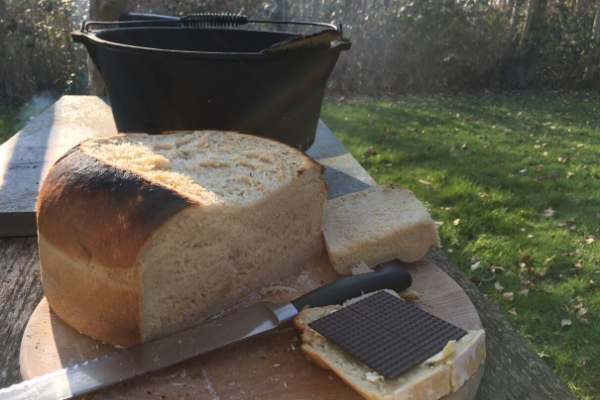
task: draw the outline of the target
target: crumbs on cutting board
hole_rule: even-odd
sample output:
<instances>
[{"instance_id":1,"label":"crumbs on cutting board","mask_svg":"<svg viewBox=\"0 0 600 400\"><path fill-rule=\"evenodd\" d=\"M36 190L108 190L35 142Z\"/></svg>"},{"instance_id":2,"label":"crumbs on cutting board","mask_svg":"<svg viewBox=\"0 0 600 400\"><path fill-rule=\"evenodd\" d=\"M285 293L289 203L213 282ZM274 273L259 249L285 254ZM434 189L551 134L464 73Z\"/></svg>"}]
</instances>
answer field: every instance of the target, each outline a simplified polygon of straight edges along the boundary
<instances>
[{"instance_id":1,"label":"crumbs on cutting board","mask_svg":"<svg viewBox=\"0 0 600 400\"><path fill-rule=\"evenodd\" d=\"M260 290L260 294L263 296L268 296L276 294L287 293L296 293L298 290L295 288L290 286L278 285L272 285L270 286L264 287Z\"/></svg>"}]
</instances>

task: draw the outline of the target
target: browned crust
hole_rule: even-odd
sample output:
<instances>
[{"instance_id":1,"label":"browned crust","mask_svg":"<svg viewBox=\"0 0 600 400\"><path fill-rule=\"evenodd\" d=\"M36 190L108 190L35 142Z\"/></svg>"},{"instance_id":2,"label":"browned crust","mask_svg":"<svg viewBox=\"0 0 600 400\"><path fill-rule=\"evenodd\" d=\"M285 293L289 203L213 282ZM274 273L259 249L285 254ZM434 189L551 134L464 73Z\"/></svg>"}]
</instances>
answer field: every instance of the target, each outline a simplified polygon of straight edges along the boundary
<instances>
[{"instance_id":1,"label":"browned crust","mask_svg":"<svg viewBox=\"0 0 600 400\"><path fill-rule=\"evenodd\" d=\"M163 186L151 183L138 175L106 164L86 154L77 146L56 162L51 169L42 186L37 204L37 216L38 232L68 256L84 261L93 259L95 263L108 268L132 268L135 264L136 258L141 248L152 233L168 219L192 203L180 194Z\"/></svg>"}]
</instances>

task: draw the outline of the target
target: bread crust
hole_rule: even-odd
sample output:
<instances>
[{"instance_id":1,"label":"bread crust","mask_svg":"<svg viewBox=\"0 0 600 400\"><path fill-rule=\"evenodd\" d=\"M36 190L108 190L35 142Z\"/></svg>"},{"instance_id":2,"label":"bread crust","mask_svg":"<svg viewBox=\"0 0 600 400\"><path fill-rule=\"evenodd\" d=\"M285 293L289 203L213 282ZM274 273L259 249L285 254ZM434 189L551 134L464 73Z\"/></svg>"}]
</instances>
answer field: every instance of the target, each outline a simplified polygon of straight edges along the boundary
<instances>
[{"instance_id":1,"label":"bread crust","mask_svg":"<svg viewBox=\"0 0 600 400\"><path fill-rule=\"evenodd\" d=\"M96 265L86 264L67 256L50 243L40 234L38 238L41 260L41 277L45 296L53 312L69 325L78 331L104 342L122 346L129 346L142 341L141 323L140 296L139 285L135 284L139 279L137 269L111 269L109 274L103 273L106 269ZM117 278L121 284L114 284Z\"/></svg>"},{"instance_id":2,"label":"bread crust","mask_svg":"<svg viewBox=\"0 0 600 400\"><path fill-rule=\"evenodd\" d=\"M148 181L138 175L104 163L86 154L77 145L55 163L49 172L41 189L36 208L38 232L44 236L48 242L55 246L68 256L87 263L92 257L97 264L107 268L133 268L137 255L148 238L169 218L192 204L190 200L170 189Z\"/></svg>"}]
</instances>

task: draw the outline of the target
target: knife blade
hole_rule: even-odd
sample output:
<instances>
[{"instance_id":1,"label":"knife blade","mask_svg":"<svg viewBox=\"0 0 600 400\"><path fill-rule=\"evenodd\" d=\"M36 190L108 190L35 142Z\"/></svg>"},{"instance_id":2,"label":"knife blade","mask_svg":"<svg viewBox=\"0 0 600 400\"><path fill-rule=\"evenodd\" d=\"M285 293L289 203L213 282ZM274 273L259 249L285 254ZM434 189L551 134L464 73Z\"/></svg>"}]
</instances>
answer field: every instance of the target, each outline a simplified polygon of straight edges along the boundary
<instances>
[{"instance_id":1,"label":"knife blade","mask_svg":"<svg viewBox=\"0 0 600 400\"><path fill-rule=\"evenodd\" d=\"M62 400L85 394L154 371L173 365L211 351L275 329L293 318L306 306L317 307L339 303L362 294L388 288L402 290L408 288L412 282L410 274L402 268L398 260L378 265L374 272L342 278L314 290L289 303L277 304L263 302L239 309L220 318L209 321L169 336L125 349L116 351L96 359L87 361L4 388L0 390L0 400Z\"/></svg>"}]
</instances>

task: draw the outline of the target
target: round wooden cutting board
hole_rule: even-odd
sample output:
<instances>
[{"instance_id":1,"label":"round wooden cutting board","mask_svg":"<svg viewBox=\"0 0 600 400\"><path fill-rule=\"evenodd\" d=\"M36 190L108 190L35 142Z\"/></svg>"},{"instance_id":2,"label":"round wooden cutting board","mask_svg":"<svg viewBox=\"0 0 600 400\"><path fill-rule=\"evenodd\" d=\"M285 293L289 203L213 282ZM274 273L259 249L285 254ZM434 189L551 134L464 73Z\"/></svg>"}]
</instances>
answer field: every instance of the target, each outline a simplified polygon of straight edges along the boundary
<instances>
[{"instance_id":1,"label":"round wooden cutting board","mask_svg":"<svg viewBox=\"0 0 600 400\"><path fill-rule=\"evenodd\" d=\"M249 340L215 351L161 371L137 378L85 397L89 399L175 399L222 400L237 399L336 400L361 398L331 372L323 370L312 363L302 354L297 333L290 325ZM115 350L112 346L102 344L76 332L61 321L49 308L44 298L33 313L25 330L21 345L20 356L21 374L24 379L29 379L87 359L92 359ZM481 329L481 322L474 307L465 293L450 277L431 263L425 261L410 265L409 270L413 277L413 285L411 289L419 293L420 297L415 303L427 311L464 329ZM260 300L286 301L336 278L324 256L319 264L305 271L284 286L275 287L244 299L248 303ZM459 390L444 398L444 400L474 400L483 372L483 367Z\"/></svg>"}]
</instances>

